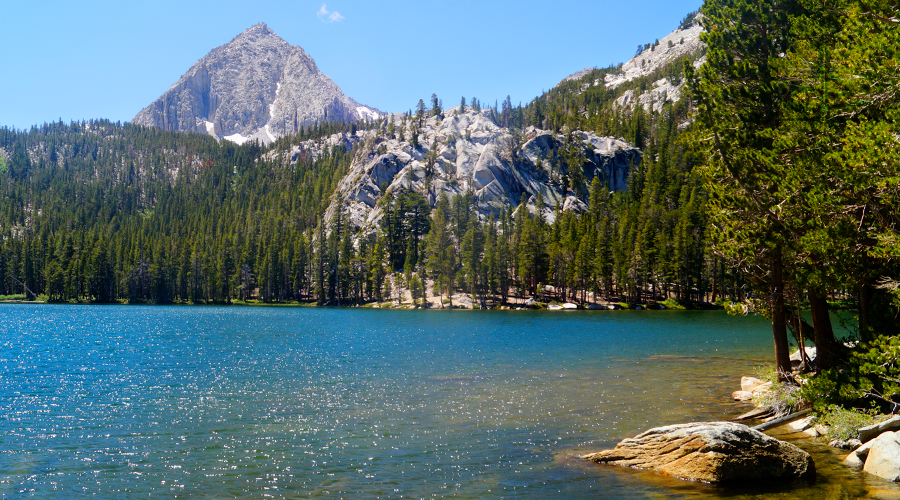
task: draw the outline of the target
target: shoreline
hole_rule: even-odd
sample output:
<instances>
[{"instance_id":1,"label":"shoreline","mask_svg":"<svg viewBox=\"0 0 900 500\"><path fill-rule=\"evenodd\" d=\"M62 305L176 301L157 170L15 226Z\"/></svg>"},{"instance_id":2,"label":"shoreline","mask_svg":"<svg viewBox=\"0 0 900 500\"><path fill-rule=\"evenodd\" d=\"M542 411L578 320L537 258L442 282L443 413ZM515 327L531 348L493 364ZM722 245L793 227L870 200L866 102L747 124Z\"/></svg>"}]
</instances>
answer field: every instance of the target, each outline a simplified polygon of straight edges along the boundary
<instances>
[{"instance_id":1,"label":"shoreline","mask_svg":"<svg viewBox=\"0 0 900 500\"><path fill-rule=\"evenodd\" d=\"M408 297L399 302L395 299L379 302L368 302L361 304L328 304L318 305L315 301L303 302L299 301L269 302L258 301L204 302L181 301L164 303L152 302L138 302L132 303L127 301L107 302L78 301L20 300L0 300L0 304L63 305L108 306L112 305L129 306L213 306L260 307L361 308L400 310L433 310L438 311L461 310L520 311L604 311L620 310L643 311L647 310L658 311L695 311L724 310L724 306L706 302L684 306L673 302L662 302L654 301L638 304L614 301L584 302L561 302L554 300L547 302L536 301L532 298L514 298L505 304L492 301L483 307L477 307L468 295L455 294L452 303L453 307L440 306L441 302L448 304L448 299L437 296L429 296L426 305L415 303Z\"/></svg>"}]
</instances>

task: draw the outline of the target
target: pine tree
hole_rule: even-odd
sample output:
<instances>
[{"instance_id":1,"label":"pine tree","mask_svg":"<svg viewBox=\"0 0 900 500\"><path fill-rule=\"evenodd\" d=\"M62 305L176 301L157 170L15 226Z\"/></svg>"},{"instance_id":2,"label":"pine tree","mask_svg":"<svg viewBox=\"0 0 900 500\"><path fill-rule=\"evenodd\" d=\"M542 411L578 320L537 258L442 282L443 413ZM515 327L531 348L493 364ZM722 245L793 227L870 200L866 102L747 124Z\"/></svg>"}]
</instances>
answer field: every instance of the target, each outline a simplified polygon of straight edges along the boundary
<instances>
[{"instance_id":1,"label":"pine tree","mask_svg":"<svg viewBox=\"0 0 900 500\"><path fill-rule=\"evenodd\" d=\"M791 252L788 231L777 210L780 199L772 190L786 176L778 147L771 132L781 126L792 90L782 77L783 55L792 49L794 40L789 30L791 18L800 12L794 0L708 0L701 10L706 31L701 37L708 46L707 61L700 69L700 80L694 79L692 66L684 64L697 106L698 145L707 137L714 149L707 151L707 174L714 222L728 238L719 244L728 246L737 254L747 257L765 256L768 274L764 277L768 290L760 290L772 298L768 305L772 322L776 364L780 378L791 372L788 348L785 316L784 271Z\"/></svg>"}]
</instances>

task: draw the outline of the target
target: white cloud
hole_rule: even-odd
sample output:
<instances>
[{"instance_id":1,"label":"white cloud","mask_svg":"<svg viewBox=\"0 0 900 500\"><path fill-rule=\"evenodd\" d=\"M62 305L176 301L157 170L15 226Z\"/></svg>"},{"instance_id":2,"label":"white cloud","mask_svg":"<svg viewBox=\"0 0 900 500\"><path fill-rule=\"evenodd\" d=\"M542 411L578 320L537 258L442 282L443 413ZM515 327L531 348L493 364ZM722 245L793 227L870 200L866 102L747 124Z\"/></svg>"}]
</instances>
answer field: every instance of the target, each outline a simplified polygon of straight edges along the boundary
<instances>
[{"instance_id":1,"label":"white cloud","mask_svg":"<svg viewBox=\"0 0 900 500\"><path fill-rule=\"evenodd\" d=\"M326 4L323 4L317 13L317 16L321 22L329 22L330 23L343 21L344 17L338 11L330 12L326 9Z\"/></svg>"}]
</instances>

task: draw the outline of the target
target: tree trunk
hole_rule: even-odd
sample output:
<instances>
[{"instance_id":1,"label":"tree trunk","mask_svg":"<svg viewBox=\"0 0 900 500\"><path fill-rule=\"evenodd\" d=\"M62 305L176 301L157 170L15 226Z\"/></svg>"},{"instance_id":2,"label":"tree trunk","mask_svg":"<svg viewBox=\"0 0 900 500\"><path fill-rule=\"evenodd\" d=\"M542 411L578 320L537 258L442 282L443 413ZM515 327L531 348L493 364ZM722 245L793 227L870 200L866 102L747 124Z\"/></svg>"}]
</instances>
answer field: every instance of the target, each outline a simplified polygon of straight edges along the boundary
<instances>
[{"instance_id":1,"label":"tree trunk","mask_svg":"<svg viewBox=\"0 0 900 500\"><path fill-rule=\"evenodd\" d=\"M784 294L783 265L780 251L776 250L772 262L771 293L773 338L774 342L776 366L779 381L786 381L791 372L791 366L786 324L786 318Z\"/></svg>"},{"instance_id":2,"label":"tree trunk","mask_svg":"<svg viewBox=\"0 0 900 500\"><path fill-rule=\"evenodd\" d=\"M713 281L711 286L712 290L712 297L711 302L715 303L718 297L719 283L719 272L718 274L719 267L717 259L713 259L713 271L712 275Z\"/></svg>"},{"instance_id":3,"label":"tree trunk","mask_svg":"<svg viewBox=\"0 0 900 500\"><path fill-rule=\"evenodd\" d=\"M814 331L814 339L817 349L816 365L819 370L829 369L836 364L835 353L836 344L830 318L825 294L815 289L809 289L809 296L810 306Z\"/></svg>"},{"instance_id":4,"label":"tree trunk","mask_svg":"<svg viewBox=\"0 0 900 500\"><path fill-rule=\"evenodd\" d=\"M864 343L871 341L874 337L871 325L871 305L873 290L869 277L865 276L860 286L859 295L859 304L858 308L859 314L859 322L858 326L859 332L859 342Z\"/></svg>"},{"instance_id":5,"label":"tree trunk","mask_svg":"<svg viewBox=\"0 0 900 500\"><path fill-rule=\"evenodd\" d=\"M447 288L448 300L448 305L450 310L452 311L453 307L452 299L453 287L453 280L451 279L447 281L449 283Z\"/></svg>"}]
</instances>

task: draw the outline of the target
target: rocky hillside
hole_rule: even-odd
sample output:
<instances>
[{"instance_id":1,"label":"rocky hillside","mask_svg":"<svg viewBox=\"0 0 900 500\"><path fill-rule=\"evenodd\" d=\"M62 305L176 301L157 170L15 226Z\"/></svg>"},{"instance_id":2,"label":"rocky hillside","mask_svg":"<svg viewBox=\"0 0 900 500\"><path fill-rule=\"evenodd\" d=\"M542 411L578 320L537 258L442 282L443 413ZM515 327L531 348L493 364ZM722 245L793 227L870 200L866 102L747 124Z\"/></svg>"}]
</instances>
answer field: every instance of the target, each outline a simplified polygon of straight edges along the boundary
<instances>
[{"instance_id":1,"label":"rocky hillside","mask_svg":"<svg viewBox=\"0 0 900 500\"><path fill-rule=\"evenodd\" d=\"M214 49L190 68L169 90L135 117L131 122L167 130L194 131L241 143L253 138L268 143L281 136L296 133L301 127L320 121L352 121L377 118L382 115L378 110L362 105L345 95L333 81L319 70L311 57L300 46L292 46L263 24L257 24L234 38L231 42Z\"/></svg>"},{"instance_id":2,"label":"rocky hillside","mask_svg":"<svg viewBox=\"0 0 900 500\"><path fill-rule=\"evenodd\" d=\"M586 208L588 189L594 177L598 177L613 190L624 190L630 166L641 162L641 152L622 140L578 131L565 135L529 127L522 131L497 126L489 110L454 107L437 116L430 116L419 121L402 113L388 116L381 129L334 136L320 141L309 141L282 153L285 162L311 160L328 147L355 145L357 151L348 173L340 182L326 214L326 220L330 220L336 210L344 210L355 227L373 229L383 214L379 203L385 195L411 191L421 193L433 208L442 192L450 197L471 191L475 195L482 213L486 214L524 203L534 212L539 192L543 199L546 219L552 220L557 206L564 210L582 210ZM580 177L569 164L579 163L581 184L570 179Z\"/></svg>"},{"instance_id":3,"label":"rocky hillside","mask_svg":"<svg viewBox=\"0 0 900 500\"><path fill-rule=\"evenodd\" d=\"M637 102L647 110L660 111L665 101L676 102L681 98L682 80L663 76L668 73L680 73L680 66L685 58L693 62L696 67L704 61L705 45L700 39L700 35L703 31L699 16L689 15L679 27L667 35L653 43L644 45L641 51L615 71L606 72L602 77L591 82L584 82L583 85L599 85L601 78L607 89L618 89L628 82L647 77L657 78L644 88L622 90L615 102L620 106L630 108ZM573 80L581 80L591 73L593 69L587 68L565 78L561 83Z\"/></svg>"}]
</instances>

